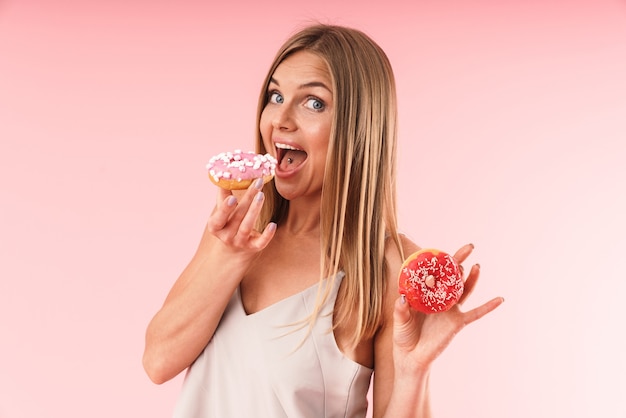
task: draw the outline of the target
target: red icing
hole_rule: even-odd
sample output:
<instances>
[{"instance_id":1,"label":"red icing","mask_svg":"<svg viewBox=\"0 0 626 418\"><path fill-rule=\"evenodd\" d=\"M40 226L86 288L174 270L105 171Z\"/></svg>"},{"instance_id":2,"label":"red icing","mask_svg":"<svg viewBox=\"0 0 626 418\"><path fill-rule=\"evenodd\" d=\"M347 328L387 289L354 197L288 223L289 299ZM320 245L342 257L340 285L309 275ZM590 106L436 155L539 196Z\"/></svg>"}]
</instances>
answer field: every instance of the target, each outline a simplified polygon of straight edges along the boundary
<instances>
[{"instance_id":1,"label":"red icing","mask_svg":"<svg viewBox=\"0 0 626 418\"><path fill-rule=\"evenodd\" d=\"M419 250L407 258L402 266L399 278L399 292L404 294L411 308L426 313L433 313L446 311L457 302L463 293L464 287L462 276L458 265L451 255L434 249ZM427 277L434 276L434 283L431 287L427 285Z\"/></svg>"}]
</instances>

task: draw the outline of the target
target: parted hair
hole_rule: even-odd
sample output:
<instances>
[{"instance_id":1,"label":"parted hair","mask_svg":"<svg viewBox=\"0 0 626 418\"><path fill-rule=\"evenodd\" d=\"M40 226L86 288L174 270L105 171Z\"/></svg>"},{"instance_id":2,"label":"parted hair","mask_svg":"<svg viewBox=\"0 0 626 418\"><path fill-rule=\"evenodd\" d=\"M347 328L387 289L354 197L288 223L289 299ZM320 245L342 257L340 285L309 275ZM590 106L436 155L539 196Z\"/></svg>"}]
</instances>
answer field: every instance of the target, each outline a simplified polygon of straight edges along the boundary
<instances>
[{"instance_id":1,"label":"parted hair","mask_svg":"<svg viewBox=\"0 0 626 418\"><path fill-rule=\"evenodd\" d=\"M260 94L257 118L257 152L266 153L259 128L261 114L268 101L267 89L272 75L280 63L295 52L304 50L317 55L326 62L332 81L334 111L322 191L320 216L321 254L321 275L330 280L321 280L316 307L309 321L314 322L328 296L332 282L341 271L345 274L342 292L338 296L335 324L352 319L356 325L351 341L355 345L363 339L372 337L381 323L387 281L395 279L386 277L385 246L388 238L402 253L397 226L396 203L396 159L397 107L394 75L389 61L383 50L364 32L351 28L336 25L316 24L296 32L280 48L271 65ZM279 195L272 182L265 186L266 201L259 222L260 229L270 221L281 222L290 203Z\"/></svg>"}]
</instances>

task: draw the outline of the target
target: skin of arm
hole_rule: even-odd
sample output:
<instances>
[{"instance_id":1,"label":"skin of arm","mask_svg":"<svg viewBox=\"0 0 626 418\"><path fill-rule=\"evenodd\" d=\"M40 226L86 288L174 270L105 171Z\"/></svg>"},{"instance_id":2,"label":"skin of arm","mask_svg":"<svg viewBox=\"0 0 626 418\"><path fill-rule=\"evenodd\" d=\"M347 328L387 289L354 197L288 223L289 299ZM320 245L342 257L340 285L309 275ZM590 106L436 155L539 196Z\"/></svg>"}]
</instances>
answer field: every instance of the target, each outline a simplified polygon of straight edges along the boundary
<instances>
[{"instance_id":1,"label":"skin of arm","mask_svg":"<svg viewBox=\"0 0 626 418\"><path fill-rule=\"evenodd\" d=\"M274 226L270 225L261 233L254 230L254 224L263 202L263 194L259 191L262 184L256 183L238 200L229 192L219 189L218 203L210 217L196 252L170 291L162 307L153 318L147 327L143 360L144 369L152 381L158 384L168 381L190 366L210 340L233 293L241 281L252 261L269 242L274 235Z\"/></svg>"}]
</instances>

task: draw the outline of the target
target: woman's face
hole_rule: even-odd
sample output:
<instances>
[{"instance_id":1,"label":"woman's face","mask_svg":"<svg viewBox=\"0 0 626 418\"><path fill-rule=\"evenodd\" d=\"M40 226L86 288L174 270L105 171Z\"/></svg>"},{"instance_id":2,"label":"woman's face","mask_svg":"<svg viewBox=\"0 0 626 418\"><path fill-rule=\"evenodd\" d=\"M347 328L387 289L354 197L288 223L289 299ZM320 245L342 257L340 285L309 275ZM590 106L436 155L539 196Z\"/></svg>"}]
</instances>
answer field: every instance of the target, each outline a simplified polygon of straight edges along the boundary
<instances>
[{"instance_id":1,"label":"woman's face","mask_svg":"<svg viewBox=\"0 0 626 418\"><path fill-rule=\"evenodd\" d=\"M267 91L268 101L261 114L260 129L265 148L276 157L279 163L276 170L275 183L278 191L285 199L292 200L301 196L309 196L321 193L327 152L334 110L333 95L331 77L325 61L316 55L306 51L299 51L285 59L276 69L271 78Z\"/></svg>"}]
</instances>

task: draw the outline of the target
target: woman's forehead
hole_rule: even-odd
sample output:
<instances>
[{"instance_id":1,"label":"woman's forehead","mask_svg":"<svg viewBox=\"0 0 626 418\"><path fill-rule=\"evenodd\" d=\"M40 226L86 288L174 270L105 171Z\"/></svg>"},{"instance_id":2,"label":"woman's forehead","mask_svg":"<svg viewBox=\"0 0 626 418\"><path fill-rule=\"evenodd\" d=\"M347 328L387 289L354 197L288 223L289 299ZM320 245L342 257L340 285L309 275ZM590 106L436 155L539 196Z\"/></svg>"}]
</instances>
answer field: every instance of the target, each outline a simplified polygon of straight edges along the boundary
<instances>
[{"instance_id":1,"label":"woman's forehead","mask_svg":"<svg viewBox=\"0 0 626 418\"><path fill-rule=\"evenodd\" d=\"M331 76L326 61L318 55L308 51L298 51L284 59L276 68L271 78L273 82L280 85L281 81L286 82L287 80L296 81L303 83L309 83L320 82L326 85L327 88L331 89Z\"/></svg>"}]
</instances>

